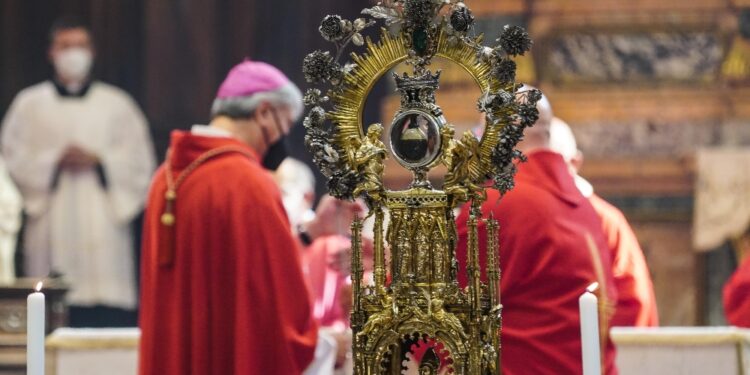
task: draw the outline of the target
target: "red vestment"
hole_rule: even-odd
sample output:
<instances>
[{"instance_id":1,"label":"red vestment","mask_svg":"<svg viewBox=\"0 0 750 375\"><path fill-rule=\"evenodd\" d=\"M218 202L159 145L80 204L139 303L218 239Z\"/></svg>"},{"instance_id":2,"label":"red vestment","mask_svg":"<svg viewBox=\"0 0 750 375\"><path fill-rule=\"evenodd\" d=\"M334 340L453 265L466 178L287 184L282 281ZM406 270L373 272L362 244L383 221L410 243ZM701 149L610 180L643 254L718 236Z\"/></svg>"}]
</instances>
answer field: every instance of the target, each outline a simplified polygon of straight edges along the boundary
<instances>
[{"instance_id":1,"label":"red vestment","mask_svg":"<svg viewBox=\"0 0 750 375\"><path fill-rule=\"evenodd\" d=\"M306 277L310 287L313 307L313 313L320 326L336 328L342 330L349 328L348 311L344 311L340 298L342 291L348 282L348 277L330 266L331 261L336 258L338 254L351 248L351 242L347 237L333 235L320 238L316 240L304 250L302 258L305 269Z\"/></svg>"},{"instance_id":2,"label":"red vestment","mask_svg":"<svg viewBox=\"0 0 750 375\"><path fill-rule=\"evenodd\" d=\"M725 285L723 291L723 300L726 317L730 324L740 327L750 328L750 257L747 257Z\"/></svg>"},{"instance_id":3,"label":"red vestment","mask_svg":"<svg viewBox=\"0 0 750 375\"><path fill-rule=\"evenodd\" d=\"M658 326L658 314L651 276L642 250L634 233L621 211L595 194L588 199L601 219L608 245L612 255L614 279L618 295L616 311L611 322L611 326L630 326L653 327Z\"/></svg>"},{"instance_id":4,"label":"red vestment","mask_svg":"<svg viewBox=\"0 0 750 375\"><path fill-rule=\"evenodd\" d=\"M502 350L502 366L504 375L551 374L581 375L582 371L581 337L578 299L590 284L598 281L600 285L600 304L611 306L616 297L610 258L599 219L591 205L577 188L561 156L553 152L538 151L528 155L528 162L519 165L515 188L501 199L498 190L488 190L488 199L481 207L485 219L492 212L500 225L501 301L503 305ZM468 208L465 204L457 220L459 240L457 255L459 263L459 283L466 285L467 228ZM604 335L603 368L608 375L616 374L615 361L615 349L608 335ZM486 225L482 222L479 227L480 261L484 270L486 262ZM601 314L603 333L608 331L606 314Z\"/></svg>"},{"instance_id":5,"label":"red vestment","mask_svg":"<svg viewBox=\"0 0 750 375\"><path fill-rule=\"evenodd\" d=\"M141 375L197 375L300 374L312 360L317 338L317 329L310 310L308 293L300 266L298 245L291 234L278 189L269 173L261 167L253 150L232 138L206 137L175 131L172 136L170 163L175 180L192 161L210 150L232 146L245 152L223 153L202 163L178 187L174 210L176 221L172 229L160 223L160 216L165 212L166 166L160 168L153 180L144 221L140 323L142 332L139 369ZM174 240L171 254L160 244L171 232Z\"/></svg>"}]
</instances>

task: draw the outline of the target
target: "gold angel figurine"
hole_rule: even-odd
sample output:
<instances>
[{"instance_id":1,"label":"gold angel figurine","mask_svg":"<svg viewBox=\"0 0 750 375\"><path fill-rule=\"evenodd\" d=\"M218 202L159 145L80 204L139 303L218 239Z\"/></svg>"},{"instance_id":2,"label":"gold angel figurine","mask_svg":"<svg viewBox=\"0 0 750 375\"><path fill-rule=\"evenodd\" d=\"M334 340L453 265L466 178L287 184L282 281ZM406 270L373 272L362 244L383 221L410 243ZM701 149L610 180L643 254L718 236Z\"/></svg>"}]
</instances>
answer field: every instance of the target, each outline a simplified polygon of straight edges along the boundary
<instances>
[{"instance_id":1,"label":"gold angel figurine","mask_svg":"<svg viewBox=\"0 0 750 375\"><path fill-rule=\"evenodd\" d=\"M380 201L383 190L382 178L384 167L383 161L386 157L386 147L380 139L382 134L383 128L381 124L372 124L368 129L366 137L361 141L356 137L352 137L353 147L349 147L350 153L350 159L354 167L363 177L364 181L355 188L353 195L356 197L365 192L372 199L376 201Z\"/></svg>"},{"instance_id":2,"label":"gold angel figurine","mask_svg":"<svg viewBox=\"0 0 750 375\"><path fill-rule=\"evenodd\" d=\"M441 159L442 157L442 163L446 166L449 171L452 169L453 163L453 150L456 146L456 140L454 139L455 131L452 125L448 124L442 127L440 133L441 137L441 141L443 149Z\"/></svg>"},{"instance_id":3,"label":"gold angel figurine","mask_svg":"<svg viewBox=\"0 0 750 375\"><path fill-rule=\"evenodd\" d=\"M449 327L451 331L456 333L463 334L464 330L462 325L460 321L454 314L447 312L444 308L444 300L437 298L431 300L430 305L430 309L432 318L439 323L445 324Z\"/></svg>"},{"instance_id":4,"label":"gold angel figurine","mask_svg":"<svg viewBox=\"0 0 750 375\"><path fill-rule=\"evenodd\" d=\"M497 368L497 352L494 346L490 342L485 342L482 349L482 366L486 373L494 373Z\"/></svg>"},{"instance_id":5,"label":"gold angel figurine","mask_svg":"<svg viewBox=\"0 0 750 375\"><path fill-rule=\"evenodd\" d=\"M382 309L378 312L372 315L366 323L361 331L356 335L359 337L365 337L377 329L383 329L391 324L393 321L395 310L393 303L393 299L389 294L382 299Z\"/></svg>"},{"instance_id":6,"label":"gold angel figurine","mask_svg":"<svg viewBox=\"0 0 750 375\"><path fill-rule=\"evenodd\" d=\"M446 175L444 188L447 193L463 201L467 201L472 197L482 190L481 186L474 183L471 178L471 167L472 163L478 163L480 146L479 141L470 131L465 132L460 141L453 139L453 129L446 126L442 135L444 138L443 142L448 142L444 152L443 161L448 169L448 173Z\"/></svg>"}]
</instances>

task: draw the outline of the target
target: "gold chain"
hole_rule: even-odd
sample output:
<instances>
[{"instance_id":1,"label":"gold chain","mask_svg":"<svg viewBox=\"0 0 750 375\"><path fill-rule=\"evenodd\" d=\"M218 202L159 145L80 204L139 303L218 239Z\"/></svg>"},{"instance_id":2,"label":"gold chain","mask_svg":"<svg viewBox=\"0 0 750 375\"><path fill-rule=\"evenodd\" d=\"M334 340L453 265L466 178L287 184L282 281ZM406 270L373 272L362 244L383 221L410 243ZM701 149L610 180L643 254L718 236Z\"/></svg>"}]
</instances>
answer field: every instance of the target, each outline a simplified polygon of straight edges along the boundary
<instances>
[{"instance_id":1,"label":"gold chain","mask_svg":"<svg viewBox=\"0 0 750 375\"><path fill-rule=\"evenodd\" d=\"M228 146L210 150L202 154L187 166L178 176L175 182L172 172L171 158L172 152L168 150L165 166L165 172L167 183L167 190L165 194L166 203L164 212L161 216L161 223L166 226L170 227L175 224L175 217L173 211L173 207L174 203L177 198L177 190L188 176L191 173L199 166L208 160L212 158L225 153L236 152L241 154L251 159L255 158L253 154L249 151L240 147L234 146Z\"/></svg>"}]
</instances>

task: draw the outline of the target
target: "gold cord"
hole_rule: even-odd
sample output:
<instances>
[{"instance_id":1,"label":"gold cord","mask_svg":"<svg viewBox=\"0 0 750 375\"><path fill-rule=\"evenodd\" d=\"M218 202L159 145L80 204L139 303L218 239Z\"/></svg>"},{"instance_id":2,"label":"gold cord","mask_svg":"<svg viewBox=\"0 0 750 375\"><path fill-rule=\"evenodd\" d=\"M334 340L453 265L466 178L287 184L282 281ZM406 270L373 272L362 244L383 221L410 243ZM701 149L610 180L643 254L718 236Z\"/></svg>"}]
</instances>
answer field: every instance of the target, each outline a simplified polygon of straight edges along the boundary
<instances>
[{"instance_id":1,"label":"gold cord","mask_svg":"<svg viewBox=\"0 0 750 375\"><path fill-rule=\"evenodd\" d=\"M202 154L187 166L178 176L175 182L171 167L171 149L167 154L167 158L165 168L165 172L167 184L167 190L165 194L166 203L164 212L161 216L161 223L168 227L174 226L176 219L174 213L174 203L177 198L177 191L188 175L194 171L199 166L210 159L219 155L232 152L237 152L251 159L255 158L251 152L245 149L235 146L227 146L213 149Z\"/></svg>"}]
</instances>

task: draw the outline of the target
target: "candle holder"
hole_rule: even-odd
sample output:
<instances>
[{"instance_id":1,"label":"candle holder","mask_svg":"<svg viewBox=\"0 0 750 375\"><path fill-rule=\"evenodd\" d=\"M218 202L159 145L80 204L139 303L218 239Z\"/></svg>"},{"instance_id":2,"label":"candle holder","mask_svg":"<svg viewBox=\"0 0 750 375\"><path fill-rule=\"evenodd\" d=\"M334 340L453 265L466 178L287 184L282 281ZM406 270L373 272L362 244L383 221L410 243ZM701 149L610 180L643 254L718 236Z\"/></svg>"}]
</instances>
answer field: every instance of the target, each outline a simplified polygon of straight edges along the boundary
<instances>
[{"instance_id":1,"label":"candle holder","mask_svg":"<svg viewBox=\"0 0 750 375\"><path fill-rule=\"evenodd\" d=\"M515 148L526 126L532 125L539 116L535 106L542 93L515 83L515 56L527 52L532 43L524 29L506 26L494 46L483 46L483 37L473 35L473 16L464 1L389 0L362 11L364 17L353 21L326 15L318 31L336 46L334 51L314 51L304 59L303 72L308 82L317 85L305 93L305 104L310 108L304 123L306 130L305 142L321 172L328 178L329 194L343 200L364 199L374 220L374 283L364 285L361 236L362 222L358 219L352 225L352 262L353 306L351 314L355 374L467 374L500 374L500 330L501 326L500 275L498 260L498 225L494 218L482 219L480 207L485 199L485 183L491 179L495 188L505 192L512 188L516 160L523 157ZM469 131L456 140L454 127L446 120L434 94L439 88L440 73L428 70L436 55L461 66L482 90L476 106L487 117L481 140ZM378 80L402 62L412 66L412 74L393 75L402 102L387 130L379 123L365 127L361 117L368 95ZM466 288L459 287L454 209L462 204L470 204L467 271L469 282ZM399 192L383 187L384 160L390 156L414 174L410 188ZM487 268L483 270L479 263L478 226L484 220L488 231ZM447 167L443 187L435 190L427 177L428 171L441 164ZM385 23L377 42L362 36L362 31L380 21ZM353 52L349 63L339 61L351 44L366 49L361 53ZM381 139L387 133L390 151ZM391 262L386 265L386 242Z\"/></svg>"}]
</instances>

